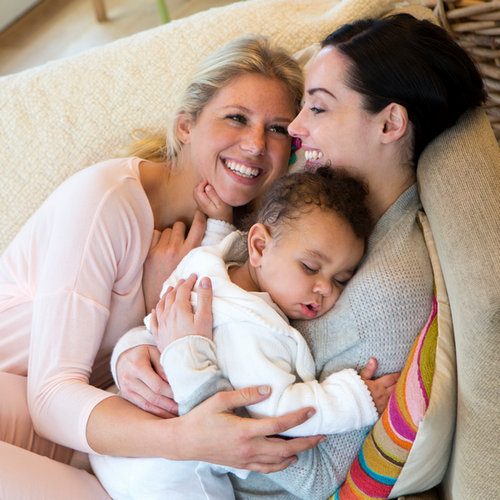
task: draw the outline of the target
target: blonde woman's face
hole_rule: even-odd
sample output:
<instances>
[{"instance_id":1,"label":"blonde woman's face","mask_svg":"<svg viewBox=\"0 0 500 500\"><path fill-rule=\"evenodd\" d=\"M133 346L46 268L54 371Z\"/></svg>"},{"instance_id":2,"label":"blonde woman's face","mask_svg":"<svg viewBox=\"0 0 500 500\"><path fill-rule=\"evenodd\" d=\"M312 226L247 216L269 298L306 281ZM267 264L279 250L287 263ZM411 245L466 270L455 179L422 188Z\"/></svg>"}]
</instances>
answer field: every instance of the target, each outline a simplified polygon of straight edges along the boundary
<instances>
[{"instance_id":1,"label":"blonde woman's face","mask_svg":"<svg viewBox=\"0 0 500 500\"><path fill-rule=\"evenodd\" d=\"M223 201L232 206L244 205L263 193L274 180L287 172L292 141L286 129L294 117L294 102L284 82L258 74L248 73L239 76L218 91L201 112L196 122L192 123L187 117L179 121L178 135L183 143L183 157L187 157L201 179L206 179L214 188Z\"/></svg>"}]
</instances>

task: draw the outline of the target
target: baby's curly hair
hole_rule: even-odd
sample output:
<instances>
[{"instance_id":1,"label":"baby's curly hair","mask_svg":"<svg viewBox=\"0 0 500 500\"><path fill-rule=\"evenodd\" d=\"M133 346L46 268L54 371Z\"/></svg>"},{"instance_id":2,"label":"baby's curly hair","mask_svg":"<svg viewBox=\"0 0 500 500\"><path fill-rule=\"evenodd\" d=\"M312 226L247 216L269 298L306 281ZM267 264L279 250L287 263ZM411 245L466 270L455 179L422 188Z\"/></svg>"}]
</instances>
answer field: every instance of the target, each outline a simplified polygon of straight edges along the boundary
<instances>
[{"instance_id":1,"label":"baby's curly hair","mask_svg":"<svg viewBox=\"0 0 500 500\"><path fill-rule=\"evenodd\" d=\"M334 169L327 167L320 167L315 172L303 171L289 174L275 181L262 199L256 212L253 217L253 223L260 222L266 226L273 237L279 237L281 230L286 223L297 219L310 210L316 207L328 212L333 212L349 223L357 237L366 240L370 234L373 225L371 215L366 203L368 191L367 187L341 169Z\"/></svg>"}]
</instances>

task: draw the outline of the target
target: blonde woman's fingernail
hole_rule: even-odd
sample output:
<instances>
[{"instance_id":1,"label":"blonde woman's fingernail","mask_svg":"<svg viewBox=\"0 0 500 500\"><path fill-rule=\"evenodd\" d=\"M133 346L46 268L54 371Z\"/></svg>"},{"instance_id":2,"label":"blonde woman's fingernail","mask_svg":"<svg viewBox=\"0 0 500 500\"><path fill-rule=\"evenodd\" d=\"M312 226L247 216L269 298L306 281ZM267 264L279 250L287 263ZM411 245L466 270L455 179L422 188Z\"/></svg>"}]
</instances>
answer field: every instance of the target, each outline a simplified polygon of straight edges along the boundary
<instances>
[{"instance_id":1,"label":"blonde woman's fingernail","mask_svg":"<svg viewBox=\"0 0 500 500\"><path fill-rule=\"evenodd\" d=\"M258 392L263 395L269 394L271 390L270 386L266 385L263 385L258 387Z\"/></svg>"}]
</instances>

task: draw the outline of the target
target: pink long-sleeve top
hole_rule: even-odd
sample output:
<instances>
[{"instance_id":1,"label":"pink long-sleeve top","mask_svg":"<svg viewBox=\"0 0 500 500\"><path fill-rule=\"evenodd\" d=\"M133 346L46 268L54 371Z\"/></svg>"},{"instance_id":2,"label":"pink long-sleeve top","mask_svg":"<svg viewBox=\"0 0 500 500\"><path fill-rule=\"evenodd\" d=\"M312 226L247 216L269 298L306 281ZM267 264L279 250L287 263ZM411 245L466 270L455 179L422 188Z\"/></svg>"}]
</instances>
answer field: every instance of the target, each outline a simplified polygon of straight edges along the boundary
<instances>
[{"instance_id":1,"label":"pink long-sleeve top","mask_svg":"<svg viewBox=\"0 0 500 500\"><path fill-rule=\"evenodd\" d=\"M86 423L93 408L110 394L98 388L110 381L109 358L114 345L120 336L132 327L140 325L145 312L142 284L143 265L150 246L153 230L153 214L139 177L139 158L127 158L107 161L84 169L64 182L46 201L25 225L0 258L0 370L28 376L28 402L34 426L38 433L53 441L78 450L91 451L86 438Z\"/></svg>"}]
</instances>

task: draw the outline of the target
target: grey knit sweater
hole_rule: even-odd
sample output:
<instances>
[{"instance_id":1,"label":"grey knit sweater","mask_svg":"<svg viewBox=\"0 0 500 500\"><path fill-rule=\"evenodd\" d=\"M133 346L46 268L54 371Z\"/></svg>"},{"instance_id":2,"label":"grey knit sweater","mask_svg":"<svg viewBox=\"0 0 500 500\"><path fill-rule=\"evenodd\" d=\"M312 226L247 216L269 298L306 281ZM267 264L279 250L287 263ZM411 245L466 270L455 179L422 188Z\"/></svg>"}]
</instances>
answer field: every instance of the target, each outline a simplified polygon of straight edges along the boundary
<instances>
[{"instance_id":1,"label":"grey knit sweater","mask_svg":"<svg viewBox=\"0 0 500 500\"><path fill-rule=\"evenodd\" d=\"M401 370L415 338L427 320L431 307L433 282L430 261L421 232L416 222L416 213L420 207L417 186L413 184L389 209L378 222L370 238L366 255L360 268L343 292L335 307L327 315L312 321L298 321L293 324L304 336L309 345L316 363L317 376L321 380L331 373L347 367L362 369L371 356L378 360L378 375ZM329 436L326 442L311 450L300 454L297 462L283 471L267 475L252 473L244 480L231 476L237 499L271 498L275 500L303 498L309 500L325 500L344 481L349 467L360 448L369 427L357 431ZM221 379L204 388L197 402L220 390L227 389L227 381Z\"/></svg>"}]
</instances>

